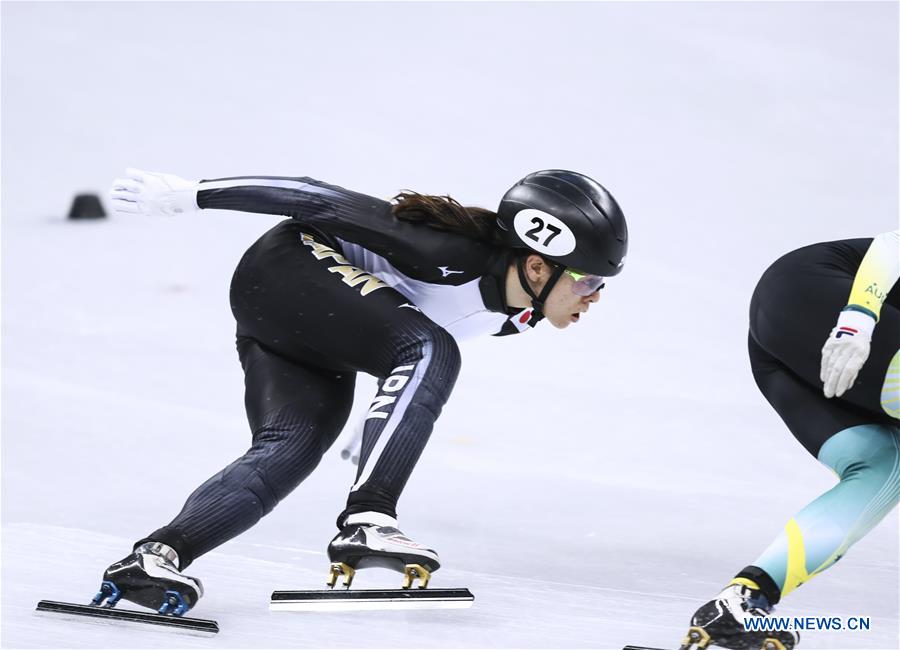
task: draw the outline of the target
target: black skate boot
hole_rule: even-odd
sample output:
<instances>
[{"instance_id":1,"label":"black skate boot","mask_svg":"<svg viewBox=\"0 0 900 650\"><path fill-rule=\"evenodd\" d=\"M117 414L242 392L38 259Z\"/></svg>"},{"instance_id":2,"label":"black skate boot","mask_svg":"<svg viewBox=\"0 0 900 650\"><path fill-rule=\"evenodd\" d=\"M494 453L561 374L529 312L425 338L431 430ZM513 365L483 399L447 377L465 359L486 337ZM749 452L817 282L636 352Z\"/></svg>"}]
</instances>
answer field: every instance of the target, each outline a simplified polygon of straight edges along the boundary
<instances>
[{"instance_id":1,"label":"black skate boot","mask_svg":"<svg viewBox=\"0 0 900 650\"><path fill-rule=\"evenodd\" d=\"M170 546L156 542L149 542L141 545L130 555L109 567L104 573L102 587L91 603L113 608L121 598L155 610L162 614L181 616L196 604L204 592L200 580L182 574L178 568L178 555Z\"/></svg>"},{"instance_id":2,"label":"black skate boot","mask_svg":"<svg viewBox=\"0 0 900 650\"><path fill-rule=\"evenodd\" d=\"M712 646L737 650L791 650L799 643L799 636L796 632L783 631L749 630L745 628L744 621L755 617L768 618L774 609L765 596L759 591L740 584L732 584L727 587L713 600L703 605L692 617L691 627L682 643L681 650L699 650Z\"/></svg>"},{"instance_id":3,"label":"black skate boot","mask_svg":"<svg viewBox=\"0 0 900 650\"><path fill-rule=\"evenodd\" d=\"M409 589L417 578L420 582L419 588L426 588L431 574L441 566L436 552L407 538L397 527L397 520L381 513L367 512L350 515L345 521L340 532L329 544L328 553L331 564L330 573L327 583L329 587L334 587L339 576L343 575L343 585L349 588L356 570L371 567L389 568L404 573L403 589Z\"/></svg>"}]
</instances>

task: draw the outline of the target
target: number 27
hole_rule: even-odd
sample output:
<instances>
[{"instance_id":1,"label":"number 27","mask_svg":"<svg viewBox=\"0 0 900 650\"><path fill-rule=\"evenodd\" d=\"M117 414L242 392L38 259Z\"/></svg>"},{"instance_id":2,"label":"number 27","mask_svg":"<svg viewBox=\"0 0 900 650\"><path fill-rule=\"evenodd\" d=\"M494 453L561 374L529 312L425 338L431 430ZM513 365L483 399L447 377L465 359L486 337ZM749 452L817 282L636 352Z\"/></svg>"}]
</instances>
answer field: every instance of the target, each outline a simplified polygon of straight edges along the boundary
<instances>
[{"instance_id":1,"label":"number 27","mask_svg":"<svg viewBox=\"0 0 900 650\"><path fill-rule=\"evenodd\" d=\"M545 248L556 236L560 234L561 230L551 224L545 224L541 218L537 217L533 217L530 222L536 226L528 231L524 234L530 239L541 244L538 235L545 227L550 233L542 244Z\"/></svg>"}]
</instances>

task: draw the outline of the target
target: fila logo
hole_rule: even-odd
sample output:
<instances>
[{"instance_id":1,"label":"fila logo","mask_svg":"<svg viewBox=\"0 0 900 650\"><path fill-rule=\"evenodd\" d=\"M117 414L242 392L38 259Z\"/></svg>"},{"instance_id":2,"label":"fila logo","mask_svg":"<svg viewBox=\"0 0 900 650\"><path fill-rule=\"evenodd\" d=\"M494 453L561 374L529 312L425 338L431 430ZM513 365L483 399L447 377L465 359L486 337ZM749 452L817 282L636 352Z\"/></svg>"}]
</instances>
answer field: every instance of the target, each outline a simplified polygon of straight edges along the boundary
<instances>
[{"instance_id":1,"label":"fila logo","mask_svg":"<svg viewBox=\"0 0 900 650\"><path fill-rule=\"evenodd\" d=\"M858 330L844 326L843 326L839 328L839 331L834 335L837 340L843 336L853 336L858 333Z\"/></svg>"},{"instance_id":2,"label":"fila logo","mask_svg":"<svg viewBox=\"0 0 900 650\"><path fill-rule=\"evenodd\" d=\"M442 273L443 277L447 277L452 274L463 274L465 271L457 270L453 270L446 266L439 266L438 268Z\"/></svg>"},{"instance_id":3,"label":"fila logo","mask_svg":"<svg viewBox=\"0 0 900 650\"><path fill-rule=\"evenodd\" d=\"M397 367L392 371L392 375L385 380L380 390L380 393L399 393L407 383L410 377L405 374L400 374L414 369L415 365L407 365ZM373 401L365 419L386 419L390 414L391 409L383 410L378 410L384 407L388 407L396 402L397 396L389 394L378 394Z\"/></svg>"}]
</instances>

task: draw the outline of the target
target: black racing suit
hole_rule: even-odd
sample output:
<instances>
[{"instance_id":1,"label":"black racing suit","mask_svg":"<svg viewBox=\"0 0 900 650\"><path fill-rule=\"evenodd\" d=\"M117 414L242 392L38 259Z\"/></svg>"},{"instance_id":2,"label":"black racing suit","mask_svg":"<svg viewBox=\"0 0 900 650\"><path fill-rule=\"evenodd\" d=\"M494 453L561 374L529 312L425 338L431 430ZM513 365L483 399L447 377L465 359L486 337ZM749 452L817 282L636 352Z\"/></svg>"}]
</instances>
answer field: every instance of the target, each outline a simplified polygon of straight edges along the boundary
<instances>
[{"instance_id":1,"label":"black racing suit","mask_svg":"<svg viewBox=\"0 0 900 650\"><path fill-rule=\"evenodd\" d=\"M175 520L139 541L160 541L176 549L182 570L196 558L251 527L308 476L341 431L351 410L356 372L361 371L379 378L379 389L366 417L357 478L339 521L351 513L374 511L396 517L396 504L456 380L461 361L456 339L482 334L506 335L527 330L539 320L528 310L510 310L505 303L505 278L514 252L459 235L394 218L390 203L307 178L243 177L201 182L197 197L198 206L291 216L264 234L243 256L233 276L230 302L237 322L237 349L245 375L245 403L253 441L248 451L194 491Z\"/></svg>"},{"instance_id":2,"label":"black racing suit","mask_svg":"<svg viewBox=\"0 0 900 650\"><path fill-rule=\"evenodd\" d=\"M854 278L873 238L865 238L818 243L788 253L777 260L765 271L754 292L750 307L749 351L753 375L761 391L801 444L816 458L823 443L836 433L860 424L881 423L896 425L897 421L885 413L880 404L880 395L889 363L900 346L900 282L888 293L872 338L870 354L851 389L839 398L827 399L823 394L820 378L821 350L850 294Z\"/></svg>"}]
</instances>

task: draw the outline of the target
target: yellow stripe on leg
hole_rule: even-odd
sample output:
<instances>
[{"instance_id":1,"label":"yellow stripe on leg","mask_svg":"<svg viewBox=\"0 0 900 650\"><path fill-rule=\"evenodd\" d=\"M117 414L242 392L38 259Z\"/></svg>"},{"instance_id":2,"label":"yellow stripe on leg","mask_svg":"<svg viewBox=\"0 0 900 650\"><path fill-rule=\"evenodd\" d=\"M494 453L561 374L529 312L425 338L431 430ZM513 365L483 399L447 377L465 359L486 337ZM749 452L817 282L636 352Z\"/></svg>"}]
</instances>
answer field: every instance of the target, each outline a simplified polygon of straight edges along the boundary
<instances>
[{"instance_id":1,"label":"yellow stripe on leg","mask_svg":"<svg viewBox=\"0 0 900 650\"><path fill-rule=\"evenodd\" d=\"M788 552L785 582L781 594L785 596L805 582L809 577L806 566L805 547L802 532L796 520L793 518L784 526L788 545Z\"/></svg>"}]
</instances>

